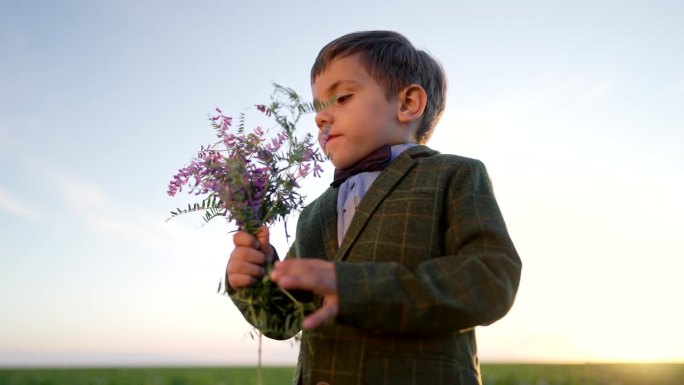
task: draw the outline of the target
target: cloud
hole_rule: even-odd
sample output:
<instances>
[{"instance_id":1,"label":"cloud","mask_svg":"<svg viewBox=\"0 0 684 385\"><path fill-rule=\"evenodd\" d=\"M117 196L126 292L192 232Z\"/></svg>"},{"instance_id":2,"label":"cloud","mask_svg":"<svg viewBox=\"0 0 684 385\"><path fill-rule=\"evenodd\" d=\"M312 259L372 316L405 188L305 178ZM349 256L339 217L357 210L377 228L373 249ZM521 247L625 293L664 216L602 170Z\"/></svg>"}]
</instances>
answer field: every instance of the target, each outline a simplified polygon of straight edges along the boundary
<instances>
[{"instance_id":1,"label":"cloud","mask_svg":"<svg viewBox=\"0 0 684 385\"><path fill-rule=\"evenodd\" d=\"M24 202L20 199L15 197L7 191L0 188L0 210L4 211L17 217L33 220L40 220L44 218L27 203Z\"/></svg>"},{"instance_id":2,"label":"cloud","mask_svg":"<svg viewBox=\"0 0 684 385\"><path fill-rule=\"evenodd\" d=\"M42 169L53 182L58 192L74 218L83 223L87 230L97 236L118 243L123 243L166 254L195 253L210 252L205 248L211 248L210 237L216 235L211 231L197 231L197 228L179 221L165 222L167 213L151 214L144 208L117 201L101 188L90 182L58 171ZM222 234L226 234L224 227Z\"/></svg>"},{"instance_id":3,"label":"cloud","mask_svg":"<svg viewBox=\"0 0 684 385\"><path fill-rule=\"evenodd\" d=\"M78 212L88 216L90 212L99 214L113 210L113 204L111 200L103 190L90 183L65 174L60 172L48 171L49 177L54 180L66 203Z\"/></svg>"}]
</instances>

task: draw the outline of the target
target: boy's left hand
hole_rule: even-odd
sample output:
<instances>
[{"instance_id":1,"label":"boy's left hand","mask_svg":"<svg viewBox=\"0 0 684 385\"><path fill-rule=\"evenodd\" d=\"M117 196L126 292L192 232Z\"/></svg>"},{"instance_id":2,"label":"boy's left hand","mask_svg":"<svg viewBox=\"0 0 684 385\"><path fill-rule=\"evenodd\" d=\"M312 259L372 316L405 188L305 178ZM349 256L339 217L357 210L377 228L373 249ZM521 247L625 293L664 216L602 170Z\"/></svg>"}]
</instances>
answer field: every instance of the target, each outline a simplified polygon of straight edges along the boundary
<instances>
[{"instance_id":1,"label":"boy's left hand","mask_svg":"<svg viewBox=\"0 0 684 385\"><path fill-rule=\"evenodd\" d=\"M305 318L302 323L302 328L306 330L315 329L327 321L333 319L337 316L339 308L339 300L337 286L336 272L334 263L318 259L288 259L281 262L276 262L275 267L271 273L270 278L281 287L285 289L295 289L308 290L324 297L324 299L322 307Z\"/></svg>"}]
</instances>

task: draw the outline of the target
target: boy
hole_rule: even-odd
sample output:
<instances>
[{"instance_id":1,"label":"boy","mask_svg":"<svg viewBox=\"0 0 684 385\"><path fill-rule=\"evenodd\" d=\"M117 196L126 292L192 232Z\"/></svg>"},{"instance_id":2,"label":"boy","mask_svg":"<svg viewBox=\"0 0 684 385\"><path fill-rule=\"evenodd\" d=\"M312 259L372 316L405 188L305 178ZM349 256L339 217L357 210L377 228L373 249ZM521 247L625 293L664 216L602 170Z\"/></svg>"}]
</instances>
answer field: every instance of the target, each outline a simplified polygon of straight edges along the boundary
<instances>
[{"instance_id":1,"label":"boy","mask_svg":"<svg viewBox=\"0 0 684 385\"><path fill-rule=\"evenodd\" d=\"M320 145L336 167L334 184L302 211L298 222L295 242L283 262L277 262L270 278L284 289L308 290L316 294L320 308L305 318L295 384L392 384L481 384L474 328L494 322L510 310L518 287L521 262L509 237L483 164L476 160L438 153L425 145L444 108L446 81L440 65L426 53L415 49L407 39L394 32L374 31L348 34L333 41L321 50L312 68L311 77L314 100L335 100L316 114ZM268 230L264 227L256 238L244 232L237 232L226 272L230 290L238 290L255 282L266 272L264 266L279 259L269 243Z\"/></svg>"}]
</instances>

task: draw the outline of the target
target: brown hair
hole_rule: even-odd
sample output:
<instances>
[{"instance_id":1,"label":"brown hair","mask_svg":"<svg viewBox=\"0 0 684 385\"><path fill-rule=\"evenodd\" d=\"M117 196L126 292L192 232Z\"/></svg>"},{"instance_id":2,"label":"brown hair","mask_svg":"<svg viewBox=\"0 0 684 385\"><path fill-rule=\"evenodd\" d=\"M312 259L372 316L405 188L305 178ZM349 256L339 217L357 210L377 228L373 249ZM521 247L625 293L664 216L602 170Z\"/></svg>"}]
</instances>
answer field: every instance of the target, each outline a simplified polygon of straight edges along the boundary
<instances>
[{"instance_id":1,"label":"brown hair","mask_svg":"<svg viewBox=\"0 0 684 385\"><path fill-rule=\"evenodd\" d=\"M445 109L446 87L446 77L440 64L427 53L414 47L409 40L397 32L389 31L362 31L348 34L340 37L329 43L321 49L311 69L311 82L336 59L357 54L368 72L385 90L388 100L411 84L417 84L423 87L427 94L427 102L420 125L416 134L417 143L426 143Z\"/></svg>"}]
</instances>

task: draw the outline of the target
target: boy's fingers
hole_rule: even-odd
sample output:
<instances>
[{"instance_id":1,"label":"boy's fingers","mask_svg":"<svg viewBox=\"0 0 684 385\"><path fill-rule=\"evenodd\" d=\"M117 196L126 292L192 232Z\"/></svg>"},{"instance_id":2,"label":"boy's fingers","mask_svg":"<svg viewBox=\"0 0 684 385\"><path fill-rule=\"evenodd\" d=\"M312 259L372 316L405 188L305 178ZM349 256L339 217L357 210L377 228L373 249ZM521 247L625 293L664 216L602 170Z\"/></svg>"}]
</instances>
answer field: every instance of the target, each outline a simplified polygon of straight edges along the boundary
<instances>
[{"instance_id":1,"label":"boy's fingers","mask_svg":"<svg viewBox=\"0 0 684 385\"><path fill-rule=\"evenodd\" d=\"M237 231L233 237L234 245L237 247L249 247L257 249L259 248L259 243L256 238L252 235L246 232L242 231Z\"/></svg>"},{"instance_id":2,"label":"boy's fingers","mask_svg":"<svg viewBox=\"0 0 684 385\"><path fill-rule=\"evenodd\" d=\"M248 262L253 264L262 265L265 263L266 258L264 254L259 250L247 247L239 247L234 250L231 254L230 260L236 260Z\"/></svg>"},{"instance_id":3,"label":"boy's fingers","mask_svg":"<svg viewBox=\"0 0 684 385\"><path fill-rule=\"evenodd\" d=\"M286 259L276 264L275 274L280 275L291 275L310 274L320 269L326 269L332 266L331 262L315 259Z\"/></svg>"},{"instance_id":4,"label":"boy's fingers","mask_svg":"<svg viewBox=\"0 0 684 385\"><path fill-rule=\"evenodd\" d=\"M335 264L331 262L318 259L286 259L286 260L276 263L275 268L271 274L271 278L278 281L282 277L294 277L312 279L318 279L329 282L330 281L336 282Z\"/></svg>"},{"instance_id":5,"label":"boy's fingers","mask_svg":"<svg viewBox=\"0 0 684 385\"><path fill-rule=\"evenodd\" d=\"M276 279L272 273L271 277L279 286L285 289L297 289L308 290L318 294L323 295L334 293L336 291L335 282L327 277L314 274L295 274L276 275Z\"/></svg>"},{"instance_id":6,"label":"boy's fingers","mask_svg":"<svg viewBox=\"0 0 684 385\"><path fill-rule=\"evenodd\" d=\"M249 275L239 274L233 274L228 277L229 284L232 288L237 290L256 283L257 279Z\"/></svg>"},{"instance_id":7,"label":"boy's fingers","mask_svg":"<svg viewBox=\"0 0 684 385\"><path fill-rule=\"evenodd\" d=\"M277 263L273 271L269 277L284 288L299 288L314 291L320 294L328 294L336 291L336 276L334 264L328 261L313 259L290 259Z\"/></svg>"},{"instance_id":8,"label":"boy's fingers","mask_svg":"<svg viewBox=\"0 0 684 385\"><path fill-rule=\"evenodd\" d=\"M319 309L305 318L302 322L302 328L306 330L311 330L316 328L322 325L326 322L333 319L337 316L338 312L338 306L337 301L328 301Z\"/></svg>"},{"instance_id":9,"label":"boy's fingers","mask_svg":"<svg viewBox=\"0 0 684 385\"><path fill-rule=\"evenodd\" d=\"M308 330L314 329L320 326L324 323L336 317L338 313L339 301L337 294L337 286L335 268L334 263L327 261L315 259L288 259L276 264L274 271L270 275L272 279L281 287L285 289L298 289L311 291L317 294L325 296L325 300L322 307L305 318L302 322L303 329Z\"/></svg>"},{"instance_id":10,"label":"boy's fingers","mask_svg":"<svg viewBox=\"0 0 684 385\"><path fill-rule=\"evenodd\" d=\"M270 260L272 256L273 252L271 248L269 237L269 230L267 226L262 226L259 231L256 238L259 244L261 250L267 257Z\"/></svg>"},{"instance_id":11,"label":"boy's fingers","mask_svg":"<svg viewBox=\"0 0 684 385\"><path fill-rule=\"evenodd\" d=\"M230 279L232 275L245 275L250 276L255 278L259 278L263 276L265 272L264 268L259 265L239 260L230 260L226 270Z\"/></svg>"}]
</instances>

